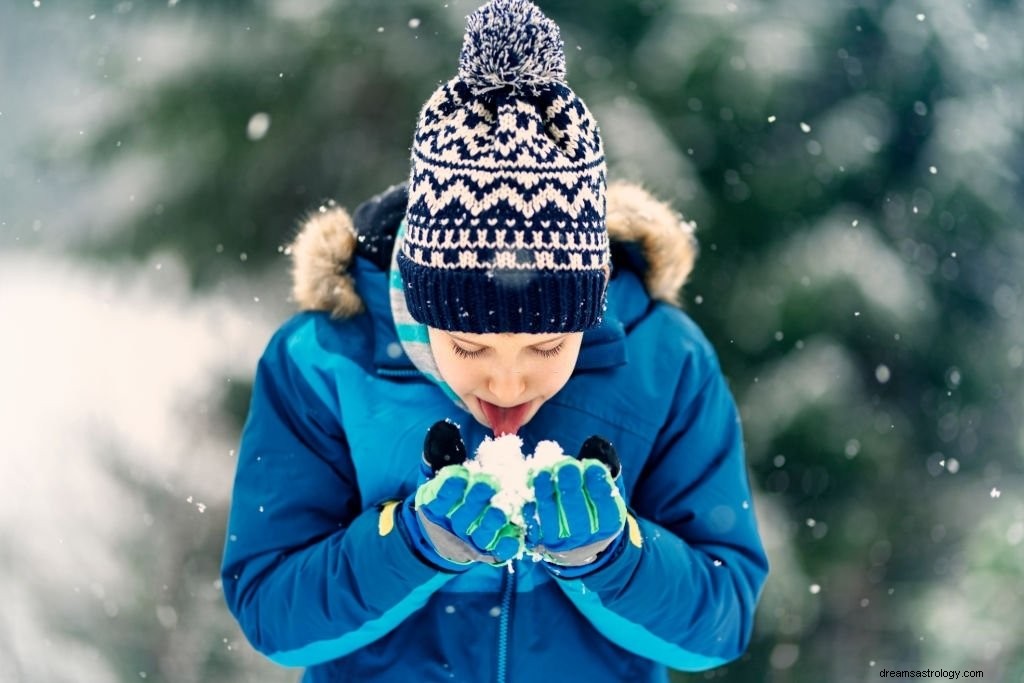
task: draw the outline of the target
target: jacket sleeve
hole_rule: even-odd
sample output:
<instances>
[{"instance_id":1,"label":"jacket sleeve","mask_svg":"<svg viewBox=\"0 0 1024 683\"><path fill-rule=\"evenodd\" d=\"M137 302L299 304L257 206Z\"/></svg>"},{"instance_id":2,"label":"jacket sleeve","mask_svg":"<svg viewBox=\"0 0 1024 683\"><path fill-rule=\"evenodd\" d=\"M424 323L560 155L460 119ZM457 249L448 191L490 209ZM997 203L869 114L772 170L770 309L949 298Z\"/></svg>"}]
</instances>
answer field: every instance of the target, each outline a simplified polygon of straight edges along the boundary
<instances>
[{"instance_id":1,"label":"jacket sleeve","mask_svg":"<svg viewBox=\"0 0 1024 683\"><path fill-rule=\"evenodd\" d=\"M675 392L674 408L656 440L652 456L631 494L631 515L619 556L583 578L559 580L563 591L602 634L625 649L683 671L698 671L724 664L745 652L751 634L755 607L769 569L758 532L746 471L738 413L712 351L706 349L693 372L684 372Z\"/></svg>"},{"instance_id":2,"label":"jacket sleeve","mask_svg":"<svg viewBox=\"0 0 1024 683\"><path fill-rule=\"evenodd\" d=\"M329 367L300 368L293 356L303 343L300 335L313 333L312 326L286 325L271 341L257 368L249 415L242 435L221 571L226 602L253 646L284 666L308 666L340 657L386 634L425 602L450 577L419 560L394 525L394 507L362 509L346 441L334 411L322 398L334 392Z\"/></svg>"}]
</instances>

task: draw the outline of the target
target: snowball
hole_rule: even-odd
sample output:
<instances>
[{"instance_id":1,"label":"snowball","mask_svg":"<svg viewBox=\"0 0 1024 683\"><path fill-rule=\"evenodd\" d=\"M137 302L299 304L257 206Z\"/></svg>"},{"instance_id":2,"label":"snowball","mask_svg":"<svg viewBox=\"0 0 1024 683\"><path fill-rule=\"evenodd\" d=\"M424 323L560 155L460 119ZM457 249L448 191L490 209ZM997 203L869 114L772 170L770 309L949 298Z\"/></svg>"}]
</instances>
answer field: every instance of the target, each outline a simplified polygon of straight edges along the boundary
<instances>
[{"instance_id":1,"label":"snowball","mask_svg":"<svg viewBox=\"0 0 1024 683\"><path fill-rule=\"evenodd\" d=\"M497 492L492 498L491 504L506 513L512 523L520 527L524 526L523 506L536 499L531 484L533 476L543 469L565 460L575 460L570 456L565 455L559 444L553 441L540 441L532 455L523 454L523 440L515 435L507 434L494 439L487 437L479 447L474 458L466 461L465 466L470 473L494 478Z\"/></svg>"}]
</instances>

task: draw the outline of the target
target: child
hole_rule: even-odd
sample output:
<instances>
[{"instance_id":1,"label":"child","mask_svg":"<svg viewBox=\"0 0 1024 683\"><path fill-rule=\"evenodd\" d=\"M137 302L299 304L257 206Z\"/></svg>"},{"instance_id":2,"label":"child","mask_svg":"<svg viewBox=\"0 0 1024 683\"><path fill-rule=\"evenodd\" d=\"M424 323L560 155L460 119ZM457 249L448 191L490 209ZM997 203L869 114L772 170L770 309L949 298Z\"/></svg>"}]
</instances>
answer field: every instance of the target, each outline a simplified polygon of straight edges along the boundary
<instances>
[{"instance_id":1,"label":"child","mask_svg":"<svg viewBox=\"0 0 1024 683\"><path fill-rule=\"evenodd\" d=\"M470 16L457 77L440 87L423 107L414 137L410 180L356 209L354 224L340 207L312 215L293 246L295 299L304 310L275 334L257 368L250 414L242 438L223 563L225 599L254 646L282 665L307 667L303 681L666 681L666 667L696 672L739 657L749 642L754 610L767 570L747 482L738 415L712 349L694 323L672 304L693 263L695 246L688 226L635 185L607 185L600 136L590 112L564 82L564 56L557 27L527 0L494 0ZM533 474L534 499L519 518L497 505L499 482L459 463L490 436L517 434L529 454L545 439L584 459L563 458Z\"/></svg>"}]
</instances>

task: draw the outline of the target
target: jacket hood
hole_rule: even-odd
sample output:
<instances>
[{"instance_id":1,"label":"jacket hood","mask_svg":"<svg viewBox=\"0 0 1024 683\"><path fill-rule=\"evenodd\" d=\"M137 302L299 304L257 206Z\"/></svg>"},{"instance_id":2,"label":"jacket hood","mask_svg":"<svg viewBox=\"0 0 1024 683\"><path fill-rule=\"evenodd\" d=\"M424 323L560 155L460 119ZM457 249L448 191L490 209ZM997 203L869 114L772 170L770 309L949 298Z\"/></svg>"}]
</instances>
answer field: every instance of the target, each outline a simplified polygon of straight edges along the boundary
<instances>
[{"instance_id":1,"label":"jacket hood","mask_svg":"<svg viewBox=\"0 0 1024 683\"><path fill-rule=\"evenodd\" d=\"M697 252L693 223L686 221L665 203L656 199L639 185L625 182L609 184L607 195L607 225L613 248L613 256L618 252L627 256L628 265L639 273L650 297L678 306L678 295L693 267ZM349 269L361 240L349 212L339 206L325 206L307 216L289 250L292 259L293 297L300 310L329 311L334 318L347 318L362 312L364 305Z\"/></svg>"}]
</instances>

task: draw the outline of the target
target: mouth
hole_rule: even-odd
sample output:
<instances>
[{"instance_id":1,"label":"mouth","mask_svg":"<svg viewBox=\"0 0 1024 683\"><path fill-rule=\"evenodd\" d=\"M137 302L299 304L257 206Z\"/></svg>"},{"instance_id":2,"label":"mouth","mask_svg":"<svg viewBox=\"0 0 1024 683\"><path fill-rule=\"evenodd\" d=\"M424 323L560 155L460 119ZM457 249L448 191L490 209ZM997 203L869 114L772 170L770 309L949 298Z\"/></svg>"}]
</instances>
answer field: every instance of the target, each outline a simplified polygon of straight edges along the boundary
<instances>
[{"instance_id":1,"label":"mouth","mask_svg":"<svg viewBox=\"0 0 1024 683\"><path fill-rule=\"evenodd\" d=\"M478 398L479 405L485 417L496 437L506 434L515 435L524 423L531 407L532 401L509 407L501 407Z\"/></svg>"}]
</instances>

